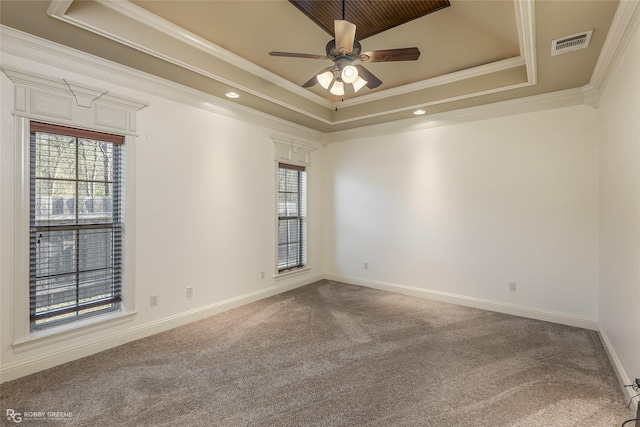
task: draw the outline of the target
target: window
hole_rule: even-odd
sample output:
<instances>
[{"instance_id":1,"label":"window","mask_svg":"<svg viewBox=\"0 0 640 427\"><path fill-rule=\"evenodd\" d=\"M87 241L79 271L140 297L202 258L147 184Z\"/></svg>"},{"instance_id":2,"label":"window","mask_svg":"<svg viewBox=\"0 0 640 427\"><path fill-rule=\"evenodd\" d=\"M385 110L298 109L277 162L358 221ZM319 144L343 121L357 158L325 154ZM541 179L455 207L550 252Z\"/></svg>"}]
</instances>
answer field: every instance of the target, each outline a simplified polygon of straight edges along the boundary
<instances>
[{"instance_id":1,"label":"window","mask_svg":"<svg viewBox=\"0 0 640 427\"><path fill-rule=\"evenodd\" d=\"M30 124L30 255L29 292L30 322L32 331L75 320L120 309L123 267L124 193L124 137L34 122Z\"/></svg>"},{"instance_id":2,"label":"window","mask_svg":"<svg viewBox=\"0 0 640 427\"><path fill-rule=\"evenodd\" d=\"M278 169L278 271L281 272L305 266L306 260L306 172L304 167L297 166L280 163Z\"/></svg>"}]
</instances>

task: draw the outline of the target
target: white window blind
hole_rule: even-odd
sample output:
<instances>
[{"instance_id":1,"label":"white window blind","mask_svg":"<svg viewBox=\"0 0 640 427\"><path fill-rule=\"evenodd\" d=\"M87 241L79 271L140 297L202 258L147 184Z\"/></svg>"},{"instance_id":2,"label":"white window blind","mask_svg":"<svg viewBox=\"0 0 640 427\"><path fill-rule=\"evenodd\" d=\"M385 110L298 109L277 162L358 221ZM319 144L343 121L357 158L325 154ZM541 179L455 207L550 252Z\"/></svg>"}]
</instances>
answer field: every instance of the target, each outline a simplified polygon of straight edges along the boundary
<instances>
[{"instance_id":1,"label":"white window blind","mask_svg":"<svg viewBox=\"0 0 640 427\"><path fill-rule=\"evenodd\" d=\"M124 207L124 137L120 136L35 122L31 122L30 163L30 312L31 330L43 329L49 326L119 309L122 296Z\"/></svg>"},{"instance_id":2,"label":"white window blind","mask_svg":"<svg viewBox=\"0 0 640 427\"><path fill-rule=\"evenodd\" d=\"M306 172L304 167L280 163L278 171L278 271L281 272L305 266L306 262Z\"/></svg>"}]
</instances>

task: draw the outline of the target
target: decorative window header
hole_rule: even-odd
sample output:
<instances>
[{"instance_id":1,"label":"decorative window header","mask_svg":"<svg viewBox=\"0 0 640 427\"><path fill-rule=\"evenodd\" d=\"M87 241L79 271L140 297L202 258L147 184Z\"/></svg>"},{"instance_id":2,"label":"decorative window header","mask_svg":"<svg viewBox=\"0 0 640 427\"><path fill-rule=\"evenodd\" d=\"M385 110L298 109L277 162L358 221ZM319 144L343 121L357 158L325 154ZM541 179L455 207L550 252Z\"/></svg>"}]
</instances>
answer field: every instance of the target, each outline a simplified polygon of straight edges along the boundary
<instances>
[{"instance_id":1,"label":"decorative window header","mask_svg":"<svg viewBox=\"0 0 640 427\"><path fill-rule=\"evenodd\" d=\"M135 135L136 129L136 119L135 112L147 106L147 103L115 95L105 90L93 88L64 80L56 80L15 70L2 68L2 72L14 83L14 97L15 101L14 114L18 116L41 121L62 124L67 123L71 126L82 126L93 130L113 132L125 135Z\"/></svg>"},{"instance_id":2,"label":"decorative window header","mask_svg":"<svg viewBox=\"0 0 640 427\"><path fill-rule=\"evenodd\" d=\"M314 146L308 143L301 142L285 141L287 140L272 137L275 151L275 161L301 166L311 166L311 159L310 153L316 150Z\"/></svg>"}]
</instances>

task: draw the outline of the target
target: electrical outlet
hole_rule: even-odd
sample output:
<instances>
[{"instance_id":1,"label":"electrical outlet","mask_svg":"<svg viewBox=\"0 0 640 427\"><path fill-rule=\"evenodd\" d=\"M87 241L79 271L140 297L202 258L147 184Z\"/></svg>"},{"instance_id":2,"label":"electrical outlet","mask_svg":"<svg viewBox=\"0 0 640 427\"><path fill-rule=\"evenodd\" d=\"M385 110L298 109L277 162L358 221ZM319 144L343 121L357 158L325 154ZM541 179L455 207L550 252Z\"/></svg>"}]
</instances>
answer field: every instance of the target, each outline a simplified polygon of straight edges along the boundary
<instances>
[{"instance_id":1,"label":"electrical outlet","mask_svg":"<svg viewBox=\"0 0 640 427\"><path fill-rule=\"evenodd\" d=\"M150 297L150 306L153 307L157 306L158 304L158 295L153 295L151 296Z\"/></svg>"},{"instance_id":2,"label":"electrical outlet","mask_svg":"<svg viewBox=\"0 0 640 427\"><path fill-rule=\"evenodd\" d=\"M265 278L265 272L264 270L260 272L260 276L263 281Z\"/></svg>"},{"instance_id":3,"label":"electrical outlet","mask_svg":"<svg viewBox=\"0 0 640 427\"><path fill-rule=\"evenodd\" d=\"M368 270L369 266L369 264L365 262L364 265L364 270Z\"/></svg>"},{"instance_id":4,"label":"electrical outlet","mask_svg":"<svg viewBox=\"0 0 640 427\"><path fill-rule=\"evenodd\" d=\"M515 282L509 282L509 291L514 292L518 291L517 290L517 283Z\"/></svg>"},{"instance_id":5,"label":"electrical outlet","mask_svg":"<svg viewBox=\"0 0 640 427\"><path fill-rule=\"evenodd\" d=\"M192 299L193 295L193 286L192 288L191 286L186 288L186 295L187 299Z\"/></svg>"}]
</instances>

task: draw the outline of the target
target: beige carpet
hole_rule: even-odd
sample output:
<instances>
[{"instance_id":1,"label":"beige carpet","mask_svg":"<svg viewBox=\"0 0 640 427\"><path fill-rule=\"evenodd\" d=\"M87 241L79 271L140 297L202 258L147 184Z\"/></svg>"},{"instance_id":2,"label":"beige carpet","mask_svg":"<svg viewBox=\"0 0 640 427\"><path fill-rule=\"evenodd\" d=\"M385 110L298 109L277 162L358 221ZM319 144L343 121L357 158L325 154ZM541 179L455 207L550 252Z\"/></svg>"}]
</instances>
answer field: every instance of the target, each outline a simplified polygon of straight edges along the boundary
<instances>
[{"instance_id":1,"label":"beige carpet","mask_svg":"<svg viewBox=\"0 0 640 427\"><path fill-rule=\"evenodd\" d=\"M5 417L5 410L73 413L67 420L25 421L20 425L149 426L444 426L593 427L618 426L632 415L596 332L327 281L320 281L210 318L1 385L2 425L16 425Z\"/></svg>"}]
</instances>

